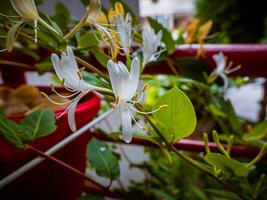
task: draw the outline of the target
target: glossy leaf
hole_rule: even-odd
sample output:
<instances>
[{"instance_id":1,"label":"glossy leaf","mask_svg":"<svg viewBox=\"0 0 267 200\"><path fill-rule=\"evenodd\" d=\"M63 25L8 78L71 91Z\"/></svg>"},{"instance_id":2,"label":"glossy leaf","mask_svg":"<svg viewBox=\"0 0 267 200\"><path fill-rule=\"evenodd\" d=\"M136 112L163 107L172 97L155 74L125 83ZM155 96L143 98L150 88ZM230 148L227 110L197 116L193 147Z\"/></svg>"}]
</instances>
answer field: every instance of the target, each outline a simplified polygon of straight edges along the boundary
<instances>
[{"instance_id":1,"label":"glossy leaf","mask_svg":"<svg viewBox=\"0 0 267 200\"><path fill-rule=\"evenodd\" d=\"M261 139L265 137L266 137L267 133L267 121L264 121L260 123L255 126L248 134L244 135L244 139L248 141L252 141Z\"/></svg>"},{"instance_id":2,"label":"glossy leaf","mask_svg":"<svg viewBox=\"0 0 267 200\"><path fill-rule=\"evenodd\" d=\"M104 177L114 180L119 177L120 172L118 159L117 158L108 147L107 145L94 138L88 143L87 148L87 159L90 164L91 167L93 167L98 175Z\"/></svg>"},{"instance_id":3,"label":"glossy leaf","mask_svg":"<svg viewBox=\"0 0 267 200\"><path fill-rule=\"evenodd\" d=\"M71 21L71 17L70 17L71 15L67 7L62 3L58 2L57 4L56 2L55 9L55 13L53 17L52 16L52 20L64 31L67 31L68 29L68 25Z\"/></svg>"},{"instance_id":4,"label":"glossy leaf","mask_svg":"<svg viewBox=\"0 0 267 200\"><path fill-rule=\"evenodd\" d=\"M243 163L227 157L221 154L215 153L208 153L204 158L204 160L208 163L213 166L215 166L222 171L225 176L229 176L234 175L240 177L245 177L247 176L249 172L248 170Z\"/></svg>"},{"instance_id":5,"label":"glossy leaf","mask_svg":"<svg viewBox=\"0 0 267 200\"><path fill-rule=\"evenodd\" d=\"M23 148L24 146L23 142L22 141L21 137L23 130L23 128L18 124L12 121L7 119L4 115L3 111L1 111L0 118L0 134L10 142L16 146L18 148Z\"/></svg>"},{"instance_id":6,"label":"glossy leaf","mask_svg":"<svg viewBox=\"0 0 267 200\"><path fill-rule=\"evenodd\" d=\"M153 114L154 117L160 126L165 126L163 127L160 128L165 131L163 131L165 137L174 142L185 137L189 136L194 130L196 126L196 117L194 109L192 104L188 97L179 89L175 86L158 99L155 105L155 109L162 105L166 105L169 107L164 108Z\"/></svg>"},{"instance_id":7,"label":"glossy leaf","mask_svg":"<svg viewBox=\"0 0 267 200\"><path fill-rule=\"evenodd\" d=\"M42 137L48 135L53 132L54 132L56 128L55 123L55 118L53 112L50 111L46 109L42 109L42 110L37 111L29 115L20 121L22 128L23 126L25 139L27 141L35 140L37 138Z\"/></svg>"},{"instance_id":8,"label":"glossy leaf","mask_svg":"<svg viewBox=\"0 0 267 200\"><path fill-rule=\"evenodd\" d=\"M111 59L106 55L108 54L106 54L97 48L92 48L94 49L90 49L92 50L90 51L101 65L104 67L108 66L107 65L108 60Z\"/></svg>"},{"instance_id":9,"label":"glossy leaf","mask_svg":"<svg viewBox=\"0 0 267 200\"><path fill-rule=\"evenodd\" d=\"M94 47L96 47L99 43L100 36L98 32L93 32L94 31L90 32L87 32L84 34L80 36L77 36L77 41L78 45L77 48L80 49L86 49ZM95 38L98 37L99 39Z\"/></svg>"},{"instance_id":10,"label":"glossy leaf","mask_svg":"<svg viewBox=\"0 0 267 200\"><path fill-rule=\"evenodd\" d=\"M95 76L90 73L83 71L82 74L83 80L88 83L90 84L98 87L102 87L106 88L111 89L111 86L106 82Z\"/></svg>"}]
</instances>

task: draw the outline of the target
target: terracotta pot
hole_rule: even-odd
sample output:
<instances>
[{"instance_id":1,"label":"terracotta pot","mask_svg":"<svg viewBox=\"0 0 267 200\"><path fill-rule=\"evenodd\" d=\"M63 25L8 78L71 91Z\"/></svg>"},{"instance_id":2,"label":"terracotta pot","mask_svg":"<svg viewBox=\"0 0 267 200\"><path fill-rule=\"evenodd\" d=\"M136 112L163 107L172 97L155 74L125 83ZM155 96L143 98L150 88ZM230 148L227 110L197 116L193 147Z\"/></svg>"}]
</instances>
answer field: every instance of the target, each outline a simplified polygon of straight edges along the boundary
<instances>
[{"instance_id":1,"label":"terracotta pot","mask_svg":"<svg viewBox=\"0 0 267 200\"><path fill-rule=\"evenodd\" d=\"M43 162L0 190L0 199L11 200L15 199L40 200L73 200L77 197L80 196L84 188L84 180L58 164L46 160ZM29 150L18 149L1 136L0 138L0 180L38 155ZM69 164L84 173L86 166L86 146L92 135L88 132L78 138L53 155L57 158ZM95 117L100 107L100 99L95 94L91 93L84 98L85 100L78 105L75 112L77 127L81 127L90 121ZM57 130L49 136L38 139L34 142L31 145L40 150L45 151L72 133L69 127L66 113L57 122ZM11 117L11 120L18 121L23 118L23 116ZM59 110L54 112L57 114L63 111Z\"/></svg>"}]
</instances>

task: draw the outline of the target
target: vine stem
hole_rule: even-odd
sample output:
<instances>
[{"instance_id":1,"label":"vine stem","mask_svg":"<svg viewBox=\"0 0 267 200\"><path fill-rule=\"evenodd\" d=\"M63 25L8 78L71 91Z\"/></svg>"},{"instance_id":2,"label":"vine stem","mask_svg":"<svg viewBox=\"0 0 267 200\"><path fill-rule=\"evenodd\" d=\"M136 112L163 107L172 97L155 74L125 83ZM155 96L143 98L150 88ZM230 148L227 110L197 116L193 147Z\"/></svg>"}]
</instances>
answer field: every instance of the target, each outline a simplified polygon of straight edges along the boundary
<instances>
[{"instance_id":1,"label":"vine stem","mask_svg":"<svg viewBox=\"0 0 267 200\"><path fill-rule=\"evenodd\" d=\"M106 194L106 195L118 198L118 199L122 199L118 194L113 191L110 190L109 187L105 187L92 179L84 174L84 173L62 161L50 155L48 155L41 151L30 145L26 145L26 148L31 150L32 151L45 158L56 163L61 166L71 171L82 178L85 179L90 182L96 186Z\"/></svg>"},{"instance_id":2,"label":"vine stem","mask_svg":"<svg viewBox=\"0 0 267 200\"><path fill-rule=\"evenodd\" d=\"M66 40L67 39L69 39L73 37L75 33L79 31L84 25L86 20L86 18L82 18L79 23L74 26L63 38Z\"/></svg>"},{"instance_id":3,"label":"vine stem","mask_svg":"<svg viewBox=\"0 0 267 200\"><path fill-rule=\"evenodd\" d=\"M224 181L206 169L198 163L196 161L177 150L173 144L169 144L169 143L165 138L160 131L155 125L151 118L147 115L144 115L144 116L149 123L156 132L160 138L161 138L164 143L164 145L174 152L175 154L188 163L192 166L211 177L226 188L227 189L235 194L240 198L246 200L251 200L251 198L243 196L240 192ZM136 104L136 106L139 110L143 111L143 109L141 105L140 104Z\"/></svg>"}]
</instances>

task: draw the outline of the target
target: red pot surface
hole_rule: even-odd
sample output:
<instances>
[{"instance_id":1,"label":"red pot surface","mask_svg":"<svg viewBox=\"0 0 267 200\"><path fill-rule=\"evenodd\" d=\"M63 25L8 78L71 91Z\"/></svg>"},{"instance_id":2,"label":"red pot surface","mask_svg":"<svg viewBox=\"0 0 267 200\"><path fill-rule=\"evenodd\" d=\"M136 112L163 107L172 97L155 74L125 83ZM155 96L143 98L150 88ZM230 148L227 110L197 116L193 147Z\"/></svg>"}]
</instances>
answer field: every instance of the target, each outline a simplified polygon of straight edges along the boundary
<instances>
[{"instance_id":1,"label":"red pot surface","mask_svg":"<svg viewBox=\"0 0 267 200\"><path fill-rule=\"evenodd\" d=\"M3 200L23 199L32 200L72 200L81 195L84 185L84 180L63 167L51 161L45 160L43 162L0 190L0 199ZM1 136L0 139L0 180L24 164L36 157L36 154L29 150L18 149ZM86 167L86 146L92 135L88 132L75 140L53 155L54 156L81 171L84 172ZM93 119L99 110L100 106L100 99L95 94L91 93L86 96L84 101L77 106L75 114L76 120L77 128L81 127ZM57 130L49 136L41 138L32 143L31 145L40 150L45 151L72 133L68 125L67 114L64 114L57 122ZM24 116L12 117L13 121L19 121ZM59 110L54 113L57 114L63 111Z\"/></svg>"}]
</instances>

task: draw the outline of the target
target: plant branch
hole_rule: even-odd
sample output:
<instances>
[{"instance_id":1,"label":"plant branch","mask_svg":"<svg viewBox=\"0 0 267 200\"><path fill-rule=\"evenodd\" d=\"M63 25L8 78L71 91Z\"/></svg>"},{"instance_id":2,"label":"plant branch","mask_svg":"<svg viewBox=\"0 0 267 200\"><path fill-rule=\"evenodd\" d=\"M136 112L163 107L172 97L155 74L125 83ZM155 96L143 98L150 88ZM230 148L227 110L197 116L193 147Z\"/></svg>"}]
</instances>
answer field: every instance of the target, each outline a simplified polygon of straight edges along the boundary
<instances>
[{"instance_id":1,"label":"plant branch","mask_svg":"<svg viewBox=\"0 0 267 200\"><path fill-rule=\"evenodd\" d=\"M144 116L149 123L156 132L158 135L162 140L166 146L167 147L175 153L175 154L188 163L192 166L211 177L226 188L227 189L235 194L242 199L250 200L251 198L243 196L240 192L224 181L202 166L197 162L191 158L182 153L178 150L177 150L173 144L169 144L169 143L158 128L156 126L152 120L148 115L144 115ZM143 111L143 109L141 105L140 104L136 104L136 106L139 110Z\"/></svg>"},{"instance_id":2,"label":"plant branch","mask_svg":"<svg viewBox=\"0 0 267 200\"><path fill-rule=\"evenodd\" d=\"M66 169L70 170L71 171L82 178L83 178L95 185L101 190L104 192L104 190L106 194L121 199L121 197L113 191L109 190L109 187L105 187L100 184L84 174L84 173L75 168L60 160L50 155L48 155L41 151L30 145L26 145L26 148L29 149L34 152L43 157L60 165Z\"/></svg>"}]
</instances>

